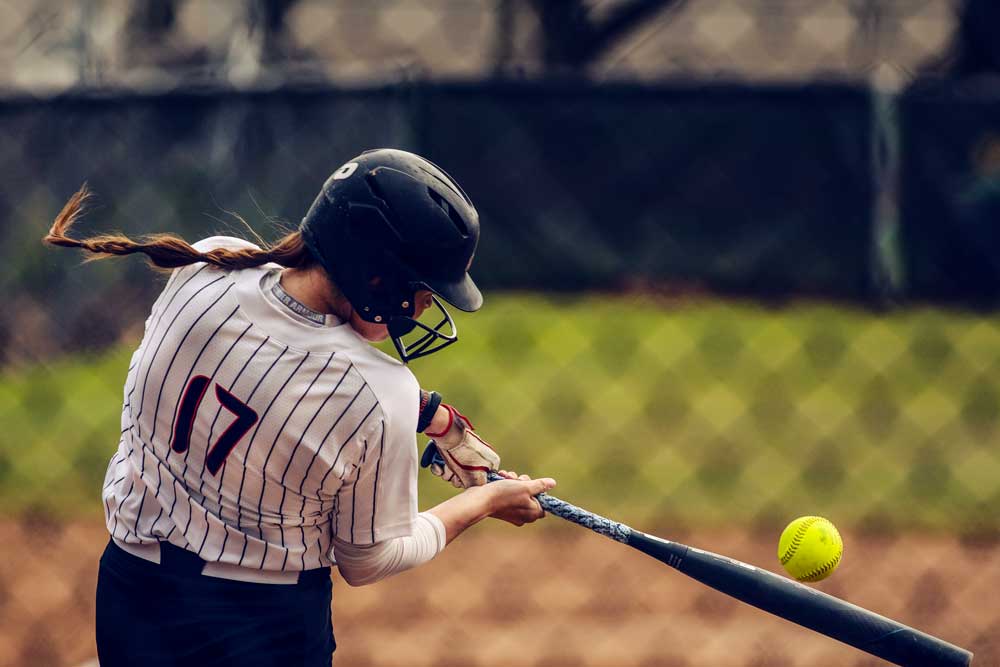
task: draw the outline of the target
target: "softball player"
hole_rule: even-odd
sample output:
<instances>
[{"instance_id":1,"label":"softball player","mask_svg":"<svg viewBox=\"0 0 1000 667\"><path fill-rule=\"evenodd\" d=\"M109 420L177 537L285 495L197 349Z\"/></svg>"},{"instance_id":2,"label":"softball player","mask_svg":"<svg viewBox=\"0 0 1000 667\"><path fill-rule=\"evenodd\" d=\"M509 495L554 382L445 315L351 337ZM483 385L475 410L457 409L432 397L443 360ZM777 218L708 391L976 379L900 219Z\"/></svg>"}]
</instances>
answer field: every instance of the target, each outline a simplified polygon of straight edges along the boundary
<instances>
[{"instance_id":1,"label":"softball player","mask_svg":"<svg viewBox=\"0 0 1000 667\"><path fill-rule=\"evenodd\" d=\"M105 477L103 500L110 541L101 560L97 592L97 642L101 667L124 665L329 665L335 646L331 621L331 564L353 585L368 584L430 560L465 529L489 515L520 525L544 516L533 496L555 485L551 479L514 478L485 486L486 471L496 469L500 459L455 409L421 388L405 363L456 342L455 326L440 299L464 311L477 311L483 298L467 272L478 242L479 224L475 207L454 180L435 165L409 152L385 149L366 152L343 165L329 178L297 230L267 248L229 237L212 237L191 245L167 234L136 241L117 234L74 240L65 235L79 215L87 192L84 188L67 203L45 240L56 245L81 248L100 256L144 253L155 266L173 270L146 323L144 337L131 359L124 390L120 440ZM417 432L433 436L447 464L433 470L466 491L428 511L417 513ZM395 360L368 343L391 338L401 359ZM419 319L428 308L438 313L429 325Z\"/></svg>"}]
</instances>

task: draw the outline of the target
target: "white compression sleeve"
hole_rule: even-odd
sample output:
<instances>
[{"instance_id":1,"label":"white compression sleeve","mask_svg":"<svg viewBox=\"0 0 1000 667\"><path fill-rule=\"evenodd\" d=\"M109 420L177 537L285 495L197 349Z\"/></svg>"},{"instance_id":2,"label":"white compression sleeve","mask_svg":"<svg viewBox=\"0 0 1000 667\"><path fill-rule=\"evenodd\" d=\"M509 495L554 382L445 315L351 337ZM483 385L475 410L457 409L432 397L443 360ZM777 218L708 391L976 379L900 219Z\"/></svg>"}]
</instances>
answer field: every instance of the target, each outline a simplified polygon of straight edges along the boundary
<instances>
[{"instance_id":1,"label":"white compression sleeve","mask_svg":"<svg viewBox=\"0 0 1000 667\"><path fill-rule=\"evenodd\" d=\"M446 540L445 527L439 518L425 511L417 515L412 535L399 537L367 546L358 546L335 538L333 542L333 556L342 576L352 586L367 585L430 561L445 548Z\"/></svg>"}]
</instances>

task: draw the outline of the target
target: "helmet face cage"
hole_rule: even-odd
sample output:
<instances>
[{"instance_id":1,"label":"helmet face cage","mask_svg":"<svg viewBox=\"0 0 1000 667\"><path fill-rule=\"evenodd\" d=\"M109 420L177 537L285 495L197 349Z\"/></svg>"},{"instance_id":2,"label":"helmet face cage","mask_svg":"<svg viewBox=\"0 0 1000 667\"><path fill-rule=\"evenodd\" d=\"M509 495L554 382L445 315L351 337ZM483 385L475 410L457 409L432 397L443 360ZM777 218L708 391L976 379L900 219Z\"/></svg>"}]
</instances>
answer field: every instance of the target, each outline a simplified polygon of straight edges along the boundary
<instances>
[{"instance_id":1,"label":"helmet face cage","mask_svg":"<svg viewBox=\"0 0 1000 667\"><path fill-rule=\"evenodd\" d=\"M440 313L440 318L435 326L429 326L410 316L399 316L391 318L388 325L389 335L402 362L407 363L411 360L432 354L458 341L457 327L450 314L438 298L432 294L431 298L433 305ZM419 330L416 339L408 343L403 339L415 330Z\"/></svg>"}]
</instances>

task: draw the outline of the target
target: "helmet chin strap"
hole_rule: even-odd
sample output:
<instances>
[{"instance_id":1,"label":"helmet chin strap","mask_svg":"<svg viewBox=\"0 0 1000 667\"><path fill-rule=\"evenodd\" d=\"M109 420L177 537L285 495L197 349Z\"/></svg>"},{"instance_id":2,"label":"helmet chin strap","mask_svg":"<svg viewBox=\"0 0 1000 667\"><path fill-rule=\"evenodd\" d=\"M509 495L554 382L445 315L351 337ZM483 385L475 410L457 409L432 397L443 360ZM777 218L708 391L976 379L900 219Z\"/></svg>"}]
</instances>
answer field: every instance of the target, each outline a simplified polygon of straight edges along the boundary
<instances>
[{"instance_id":1,"label":"helmet chin strap","mask_svg":"<svg viewBox=\"0 0 1000 667\"><path fill-rule=\"evenodd\" d=\"M457 328L450 314L437 297L431 296L433 304L440 312L441 318L433 328L409 316L400 316L391 318L388 324L388 331L400 358L404 363L436 352L458 341ZM418 339L408 344L402 339L416 329L420 329L421 333Z\"/></svg>"}]
</instances>

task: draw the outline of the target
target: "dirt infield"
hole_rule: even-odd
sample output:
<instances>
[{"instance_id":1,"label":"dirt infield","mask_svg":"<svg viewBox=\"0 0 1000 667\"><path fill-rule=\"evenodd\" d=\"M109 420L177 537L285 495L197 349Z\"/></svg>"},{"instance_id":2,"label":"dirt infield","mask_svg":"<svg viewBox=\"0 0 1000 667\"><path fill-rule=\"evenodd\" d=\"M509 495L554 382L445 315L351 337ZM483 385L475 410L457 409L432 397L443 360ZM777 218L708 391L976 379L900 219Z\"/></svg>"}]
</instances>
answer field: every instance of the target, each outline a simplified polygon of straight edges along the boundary
<instances>
[{"instance_id":1,"label":"dirt infield","mask_svg":"<svg viewBox=\"0 0 1000 667\"><path fill-rule=\"evenodd\" d=\"M373 586L355 589L335 581L334 623L339 646L334 664L384 666L538 665L548 667L598 665L657 667L698 665L764 667L885 664L825 638L728 599L622 546L573 528L541 530L494 525L474 529L432 564ZM845 531L847 550L840 570L819 588L975 650L977 667L1000 664L1000 542L902 534L890 539ZM97 559L107 537L99 520L58 523L36 518L0 521L0 666L76 666L94 657L93 602ZM771 531L757 540L746 531L718 531L677 534L676 539L768 567L777 567Z\"/></svg>"}]
</instances>

